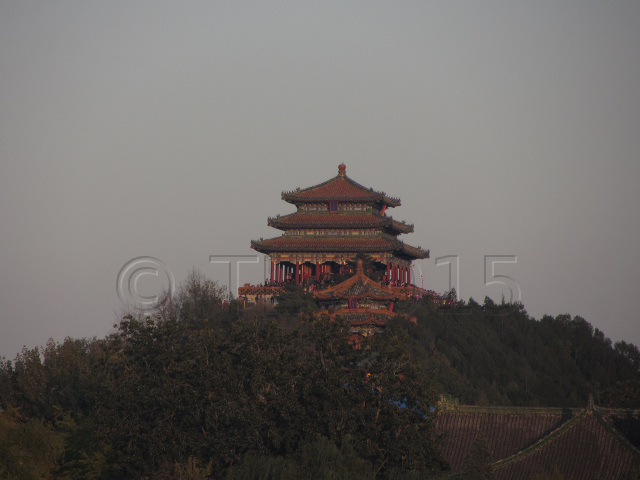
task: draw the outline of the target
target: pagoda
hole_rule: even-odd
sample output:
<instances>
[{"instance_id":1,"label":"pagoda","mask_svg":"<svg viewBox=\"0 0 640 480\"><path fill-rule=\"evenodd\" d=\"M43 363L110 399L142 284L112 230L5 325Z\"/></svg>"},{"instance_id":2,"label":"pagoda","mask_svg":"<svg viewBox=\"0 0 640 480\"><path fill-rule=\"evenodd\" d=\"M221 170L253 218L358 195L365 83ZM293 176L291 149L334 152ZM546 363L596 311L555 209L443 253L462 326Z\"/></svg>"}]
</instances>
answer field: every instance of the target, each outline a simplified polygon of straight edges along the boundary
<instances>
[{"instance_id":1,"label":"pagoda","mask_svg":"<svg viewBox=\"0 0 640 480\"><path fill-rule=\"evenodd\" d=\"M342 163L338 168L338 175L324 182L311 187L282 193L282 199L296 207L296 211L291 214L268 219L268 225L284 232L281 236L264 240L251 241L251 248L269 256L271 260L270 281L272 285L285 283L308 284L325 281L335 275L349 275L355 273L356 255L365 254L370 259L375 276L386 285L399 286L412 284L411 265L413 260L429 258L429 251L409 245L398 239L398 235L413 232L413 225L398 221L387 215L387 209L400 206L400 200L359 184L346 175L346 166Z\"/></svg>"}]
</instances>

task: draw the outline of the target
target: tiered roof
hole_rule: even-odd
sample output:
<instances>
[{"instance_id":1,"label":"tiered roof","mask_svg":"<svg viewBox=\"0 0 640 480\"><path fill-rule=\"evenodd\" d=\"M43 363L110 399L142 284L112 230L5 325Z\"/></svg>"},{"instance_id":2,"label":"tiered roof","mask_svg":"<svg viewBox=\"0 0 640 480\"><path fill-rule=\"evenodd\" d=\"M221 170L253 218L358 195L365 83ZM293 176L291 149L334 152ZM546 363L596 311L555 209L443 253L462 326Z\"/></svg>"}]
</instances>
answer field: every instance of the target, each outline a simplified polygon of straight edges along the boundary
<instances>
[{"instance_id":1,"label":"tiered roof","mask_svg":"<svg viewBox=\"0 0 640 480\"><path fill-rule=\"evenodd\" d=\"M344 305L335 310L330 314L331 318L340 317L351 325L352 333L367 335L381 332L391 318L395 316L389 305L400 298L399 294L391 288L379 284L365 275L362 260L358 259L357 263L356 274L339 284L322 290L317 290L313 292L315 299L320 302L363 301L367 306L358 305L355 309Z\"/></svg>"},{"instance_id":2,"label":"tiered roof","mask_svg":"<svg viewBox=\"0 0 640 480\"><path fill-rule=\"evenodd\" d=\"M311 187L282 193L282 199L292 204L323 202L331 201L346 202L353 202L378 203L392 207L400 206L400 199L388 196L383 192L374 191L372 188L367 188L354 181L346 176L346 165L340 164L338 176Z\"/></svg>"},{"instance_id":3,"label":"tiered roof","mask_svg":"<svg viewBox=\"0 0 640 480\"><path fill-rule=\"evenodd\" d=\"M379 228L384 227L399 233L411 233L414 229L414 225L403 222L399 222L390 217L370 213L360 214L347 214L338 216L328 213L295 213L268 219L268 225L272 227L284 230L295 228L365 228Z\"/></svg>"},{"instance_id":4,"label":"tiered roof","mask_svg":"<svg viewBox=\"0 0 640 480\"><path fill-rule=\"evenodd\" d=\"M325 236L312 236L282 235L284 236L269 239L251 242L251 248L261 252L345 252L400 252L415 258L428 258L429 252L418 247L413 247L393 237L382 235L377 235L369 237L358 237L347 235L331 237Z\"/></svg>"},{"instance_id":5,"label":"tiered roof","mask_svg":"<svg viewBox=\"0 0 640 480\"><path fill-rule=\"evenodd\" d=\"M384 301L392 301L398 299L398 294L388 287L383 286L366 276L363 269L362 261L358 260L356 274L338 285L314 292L314 297L320 300L343 299L362 299L367 298Z\"/></svg>"},{"instance_id":6,"label":"tiered roof","mask_svg":"<svg viewBox=\"0 0 640 480\"><path fill-rule=\"evenodd\" d=\"M338 175L324 182L311 187L282 193L282 199L299 207L295 213L268 219L268 225L287 232L280 237L250 242L252 248L265 254L278 253L355 253L360 252L393 254L406 260L429 258L429 251L408 245L398 239L397 235L413 232L413 225L397 221L385 214L386 208L399 206L401 200L363 186L347 177L345 164L341 164ZM348 206L338 211L330 211L327 205L332 203ZM317 206L324 204L324 209Z\"/></svg>"}]
</instances>

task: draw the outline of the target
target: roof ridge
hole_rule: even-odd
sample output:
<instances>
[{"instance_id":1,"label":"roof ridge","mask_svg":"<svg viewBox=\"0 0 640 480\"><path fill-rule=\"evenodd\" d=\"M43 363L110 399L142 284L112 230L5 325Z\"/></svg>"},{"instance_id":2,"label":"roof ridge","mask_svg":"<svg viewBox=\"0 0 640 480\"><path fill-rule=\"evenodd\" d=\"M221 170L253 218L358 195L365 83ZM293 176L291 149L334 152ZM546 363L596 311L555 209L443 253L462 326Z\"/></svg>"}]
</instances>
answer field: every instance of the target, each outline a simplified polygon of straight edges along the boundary
<instances>
[{"instance_id":1,"label":"roof ridge","mask_svg":"<svg viewBox=\"0 0 640 480\"><path fill-rule=\"evenodd\" d=\"M567 430L573 427L584 417L591 414L587 409L583 409L579 414L564 422L555 429L534 443L505 459L498 460L492 464L494 468L501 468L522 458L524 458L534 453L544 446L552 442Z\"/></svg>"},{"instance_id":2,"label":"roof ridge","mask_svg":"<svg viewBox=\"0 0 640 480\"><path fill-rule=\"evenodd\" d=\"M594 406L593 411L595 417L598 422L612 435L624 446L634 455L638 458L640 458L640 451L634 445L630 443L624 435L612 424L604 418L600 411L599 407Z\"/></svg>"},{"instance_id":3,"label":"roof ridge","mask_svg":"<svg viewBox=\"0 0 640 480\"><path fill-rule=\"evenodd\" d=\"M366 187L347 176L343 168L338 175L318 184L303 188L299 187L290 191L283 191L281 194L282 199L290 203L301 202L314 202L313 197L307 199L305 194L317 189L320 189L329 185L334 182L346 182L352 187L360 191L364 194L363 201L367 201L382 202L390 207L401 206L400 198L388 196L384 191L379 191L375 190L371 187ZM336 200L348 198L352 195L335 195ZM317 198L325 200L327 197L321 195Z\"/></svg>"},{"instance_id":4,"label":"roof ridge","mask_svg":"<svg viewBox=\"0 0 640 480\"><path fill-rule=\"evenodd\" d=\"M327 185L333 181L337 180L341 178L347 178L345 177L341 177L338 175L335 176L330 178L318 184L314 185L310 187L302 188L298 187L292 190L286 191L282 191L282 196L289 194L295 194L296 192L300 192L310 190Z\"/></svg>"},{"instance_id":5,"label":"roof ridge","mask_svg":"<svg viewBox=\"0 0 640 480\"><path fill-rule=\"evenodd\" d=\"M347 290L360 281L363 285L368 285L370 291L362 294L351 296L354 298L368 298L366 297L377 298L381 297L397 298L397 294L388 287L379 284L374 280L367 276L361 269L361 260L358 261L359 270L353 275L344 281L332 287L314 292L314 296L322 298L326 296L330 293L333 296ZM375 293L378 291L382 293Z\"/></svg>"},{"instance_id":6,"label":"roof ridge","mask_svg":"<svg viewBox=\"0 0 640 480\"><path fill-rule=\"evenodd\" d=\"M537 414L560 415L566 415L567 413L571 413L571 418L581 413L585 408L546 407L514 406L491 406L469 405L459 405L452 411L466 413L493 414L498 414L502 413L511 414ZM441 412L445 413L446 411Z\"/></svg>"}]
</instances>

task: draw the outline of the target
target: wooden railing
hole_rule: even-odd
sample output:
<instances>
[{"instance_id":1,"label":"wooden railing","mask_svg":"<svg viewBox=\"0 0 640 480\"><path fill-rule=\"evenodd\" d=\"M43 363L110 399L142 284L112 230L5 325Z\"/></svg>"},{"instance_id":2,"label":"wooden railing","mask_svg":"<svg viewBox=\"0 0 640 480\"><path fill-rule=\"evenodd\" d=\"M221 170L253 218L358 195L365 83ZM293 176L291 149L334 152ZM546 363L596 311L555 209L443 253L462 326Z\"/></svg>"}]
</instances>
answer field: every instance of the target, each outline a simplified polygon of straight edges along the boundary
<instances>
[{"instance_id":1,"label":"wooden railing","mask_svg":"<svg viewBox=\"0 0 640 480\"><path fill-rule=\"evenodd\" d=\"M422 288L418 287L414 285L409 285L405 286L388 287L392 290L397 293L400 298L410 298L408 297L417 298L421 298L424 296L430 296L436 298L440 298L440 296L435 292L431 290L426 290Z\"/></svg>"},{"instance_id":2,"label":"wooden railing","mask_svg":"<svg viewBox=\"0 0 640 480\"><path fill-rule=\"evenodd\" d=\"M431 290L426 290L414 285L407 285L405 286L396 286L388 287L397 294L399 299L416 298L421 298L424 296L429 296L437 299L441 297L435 292ZM238 288L238 297L259 295L264 296L270 296L277 295L284 292L285 290L284 286L264 286L246 285Z\"/></svg>"},{"instance_id":3,"label":"wooden railing","mask_svg":"<svg viewBox=\"0 0 640 480\"><path fill-rule=\"evenodd\" d=\"M239 297L245 296L256 295L277 295L284 292L285 288L282 286L257 286L249 285L247 286L239 287L238 292Z\"/></svg>"}]
</instances>

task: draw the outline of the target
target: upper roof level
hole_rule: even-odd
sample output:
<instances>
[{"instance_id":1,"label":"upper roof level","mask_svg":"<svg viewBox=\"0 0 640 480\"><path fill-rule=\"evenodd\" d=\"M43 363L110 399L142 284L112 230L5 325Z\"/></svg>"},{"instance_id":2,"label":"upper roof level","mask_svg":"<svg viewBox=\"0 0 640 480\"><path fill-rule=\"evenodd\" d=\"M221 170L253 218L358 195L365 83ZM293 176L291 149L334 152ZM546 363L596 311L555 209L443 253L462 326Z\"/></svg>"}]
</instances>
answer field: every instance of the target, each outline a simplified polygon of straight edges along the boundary
<instances>
[{"instance_id":1,"label":"upper roof level","mask_svg":"<svg viewBox=\"0 0 640 480\"><path fill-rule=\"evenodd\" d=\"M349 202L376 203L392 207L400 206L401 203L399 198L387 196L384 192L379 192L363 186L346 176L346 166L342 163L338 168L338 175L326 181L311 187L303 189L298 189L287 192L282 192L282 199L293 204L320 202Z\"/></svg>"},{"instance_id":2,"label":"upper roof level","mask_svg":"<svg viewBox=\"0 0 640 480\"><path fill-rule=\"evenodd\" d=\"M296 213L267 219L269 226L283 230L287 230L297 228L387 228L391 231L399 233L410 233L414 231L414 225L403 222L399 222L390 217L369 213L345 215L335 215L323 212L319 213Z\"/></svg>"}]
</instances>

